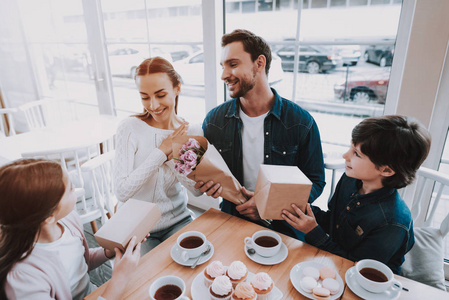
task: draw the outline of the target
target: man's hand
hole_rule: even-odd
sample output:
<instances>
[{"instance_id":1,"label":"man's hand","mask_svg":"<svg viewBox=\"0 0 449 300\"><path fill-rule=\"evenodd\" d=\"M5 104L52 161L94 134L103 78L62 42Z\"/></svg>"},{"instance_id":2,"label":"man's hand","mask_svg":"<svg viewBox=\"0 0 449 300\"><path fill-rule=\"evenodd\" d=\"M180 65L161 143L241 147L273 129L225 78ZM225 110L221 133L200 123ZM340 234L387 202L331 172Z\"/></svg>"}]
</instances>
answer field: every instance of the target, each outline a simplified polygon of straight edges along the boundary
<instances>
[{"instance_id":1,"label":"man's hand","mask_svg":"<svg viewBox=\"0 0 449 300\"><path fill-rule=\"evenodd\" d=\"M302 212L295 204L291 204L292 207L296 214L297 215L293 214L286 210L283 210L282 215L283 219L296 229L301 231L306 234L316 227L318 225L315 218L312 210L310 204L307 204L306 209L307 215Z\"/></svg>"},{"instance_id":2,"label":"man's hand","mask_svg":"<svg viewBox=\"0 0 449 300\"><path fill-rule=\"evenodd\" d=\"M249 200L242 204L236 206L236 210L242 215L252 220L256 221L261 219L258 212L255 202L254 197L254 192L250 191L249 191L244 187L242 187L242 191L243 195L249 199Z\"/></svg>"},{"instance_id":3,"label":"man's hand","mask_svg":"<svg viewBox=\"0 0 449 300\"><path fill-rule=\"evenodd\" d=\"M209 196L212 196L213 198L217 198L221 195L222 189L221 185L218 183L214 183L213 181L209 181L205 183L203 181L199 181L194 185L195 189L199 189L201 191L199 192L205 193Z\"/></svg>"}]
</instances>

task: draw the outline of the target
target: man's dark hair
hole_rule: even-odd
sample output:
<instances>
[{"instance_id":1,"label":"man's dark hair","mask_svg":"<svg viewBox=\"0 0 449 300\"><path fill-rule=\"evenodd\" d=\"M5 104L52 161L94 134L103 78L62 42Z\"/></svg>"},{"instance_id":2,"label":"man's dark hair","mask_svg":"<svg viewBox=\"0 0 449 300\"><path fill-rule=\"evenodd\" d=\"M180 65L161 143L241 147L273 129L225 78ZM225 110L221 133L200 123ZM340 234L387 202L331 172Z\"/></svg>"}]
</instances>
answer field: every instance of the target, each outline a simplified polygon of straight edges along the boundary
<instances>
[{"instance_id":1,"label":"man's dark hair","mask_svg":"<svg viewBox=\"0 0 449 300\"><path fill-rule=\"evenodd\" d=\"M269 70L271 65L272 58L270 46L268 44L264 39L247 30L241 29L237 29L232 32L228 34L223 35L222 40L222 48L229 44L233 42L242 42L245 51L250 54L253 62L261 55L264 55L266 59L265 71L268 77Z\"/></svg>"},{"instance_id":2,"label":"man's dark hair","mask_svg":"<svg viewBox=\"0 0 449 300\"><path fill-rule=\"evenodd\" d=\"M396 173L392 176L383 178L382 183L384 187L389 187L398 189L404 187L413 182L417 170L424 161L429 153L431 142L431 137L429 132L418 122L399 115L385 115L387 116L369 118L365 119L354 128L352 132L352 141L354 145L359 145L361 150L377 167L386 166L390 167Z\"/></svg>"}]
</instances>

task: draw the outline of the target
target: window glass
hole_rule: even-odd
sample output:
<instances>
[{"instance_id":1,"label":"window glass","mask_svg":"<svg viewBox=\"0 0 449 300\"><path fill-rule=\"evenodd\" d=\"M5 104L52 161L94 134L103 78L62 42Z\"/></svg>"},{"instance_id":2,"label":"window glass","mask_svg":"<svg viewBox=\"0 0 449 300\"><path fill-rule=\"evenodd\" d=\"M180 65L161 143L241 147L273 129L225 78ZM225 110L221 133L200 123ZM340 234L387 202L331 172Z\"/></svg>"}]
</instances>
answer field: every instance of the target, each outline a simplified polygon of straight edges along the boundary
<instances>
[{"instance_id":1,"label":"window glass","mask_svg":"<svg viewBox=\"0 0 449 300\"><path fill-rule=\"evenodd\" d=\"M284 4L283 9L276 5L275 9L247 14L243 17L241 12L235 11L226 13L226 33L238 28L247 29L263 37L270 44L274 54L272 69L279 63L282 70L279 80L269 80L271 85L283 97L294 101L313 115L319 127L325 155L340 157L350 144L352 128L366 117L383 115L400 15L401 5L385 4L368 5L366 1L341 1L313 0L308 2L303 2L305 8L300 13L300 23L298 27L298 8L292 4L288 6ZM322 198L327 199L328 195L323 194ZM280 24L275 28L270 24ZM283 28L281 34L277 28ZM226 1L226 5L234 2ZM337 10L332 6L339 6Z\"/></svg>"},{"instance_id":2,"label":"window glass","mask_svg":"<svg viewBox=\"0 0 449 300\"><path fill-rule=\"evenodd\" d=\"M200 0L186 2L174 1L153 1L134 0L130 1L102 1L103 16L107 43L109 64L112 77L115 105L118 115L123 116L141 112L142 108L139 95L135 85L134 78L135 70L145 59L156 56L163 57L172 63L175 69L182 76L182 84L178 107L178 114L187 120L193 122L202 122L205 115L204 86L204 64L202 60L202 12Z\"/></svg>"},{"instance_id":3,"label":"window glass","mask_svg":"<svg viewBox=\"0 0 449 300\"><path fill-rule=\"evenodd\" d=\"M35 88L32 92L33 96L21 98L22 103L17 103L13 106L18 106L26 102L43 98L64 99L70 98L78 102L80 107L78 111L81 117L99 113L92 70L91 57L87 43L87 35L81 0L70 0L66 1L48 0L37 1L27 0L17 0L23 34L26 38L24 44L28 53L22 58L29 62L28 68L32 69L35 76L31 85ZM8 74L17 73L14 70Z\"/></svg>"}]
</instances>

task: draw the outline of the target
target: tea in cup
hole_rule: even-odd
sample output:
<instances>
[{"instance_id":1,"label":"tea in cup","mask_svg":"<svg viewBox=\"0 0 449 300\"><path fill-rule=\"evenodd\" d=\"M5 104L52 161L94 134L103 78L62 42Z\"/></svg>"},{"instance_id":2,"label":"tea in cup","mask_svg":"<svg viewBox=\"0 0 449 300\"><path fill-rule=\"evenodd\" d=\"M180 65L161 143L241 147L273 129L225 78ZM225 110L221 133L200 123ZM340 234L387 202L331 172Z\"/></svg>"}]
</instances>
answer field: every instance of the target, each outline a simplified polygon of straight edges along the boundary
<instances>
[{"instance_id":1,"label":"tea in cup","mask_svg":"<svg viewBox=\"0 0 449 300\"><path fill-rule=\"evenodd\" d=\"M200 232L196 231L189 231L180 235L177 240L177 244L178 248L181 252L181 258L184 262L192 258L198 257L206 248L207 244L207 240L204 234Z\"/></svg>"},{"instance_id":2,"label":"tea in cup","mask_svg":"<svg viewBox=\"0 0 449 300\"><path fill-rule=\"evenodd\" d=\"M254 249L259 256L267 257L271 257L277 254L281 248L282 240L280 236L276 233L272 231L266 230L261 230L253 234L252 237L246 237L244 241L246 245Z\"/></svg>"},{"instance_id":3,"label":"tea in cup","mask_svg":"<svg viewBox=\"0 0 449 300\"><path fill-rule=\"evenodd\" d=\"M188 298L184 296L186 288L184 281L180 278L176 276L169 275L169 276L160 277L154 281L151 285L149 289L149 293L150 299L155 300L167 300L176 299L183 300Z\"/></svg>"},{"instance_id":4,"label":"tea in cup","mask_svg":"<svg viewBox=\"0 0 449 300\"><path fill-rule=\"evenodd\" d=\"M381 293L385 291L391 287L395 289L401 289L402 285L399 281L394 278L394 274L388 266L378 261L370 259L365 259L358 262L355 267L356 272L355 272L357 281L361 287L373 293Z\"/></svg>"}]
</instances>

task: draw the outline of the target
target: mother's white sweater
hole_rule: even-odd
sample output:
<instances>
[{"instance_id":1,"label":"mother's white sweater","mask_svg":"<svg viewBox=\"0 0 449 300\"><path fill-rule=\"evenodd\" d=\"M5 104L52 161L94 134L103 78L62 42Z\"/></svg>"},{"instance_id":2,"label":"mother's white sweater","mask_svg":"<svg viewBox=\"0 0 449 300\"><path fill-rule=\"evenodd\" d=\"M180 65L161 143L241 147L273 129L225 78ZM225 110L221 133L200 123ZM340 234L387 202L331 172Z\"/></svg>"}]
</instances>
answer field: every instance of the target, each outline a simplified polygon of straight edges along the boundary
<instances>
[{"instance_id":1,"label":"mother's white sweater","mask_svg":"<svg viewBox=\"0 0 449 300\"><path fill-rule=\"evenodd\" d=\"M157 204L161 213L161 219L150 232L156 232L170 227L190 215L187 207L187 193L184 187L188 188L196 197L202 193L194 188L195 182L178 173L174 168L173 160L167 161L167 156L158 148L162 141L174 130L166 130L152 127L136 117L128 117L121 122L118 128L116 136L115 164L113 173L115 188L115 194L120 201L125 202L130 198L147 201ZM204 135L200 125L189 124L187 135Z\"/></svg>"}]
</instances>

